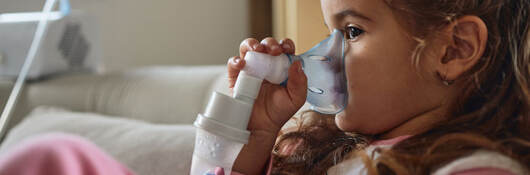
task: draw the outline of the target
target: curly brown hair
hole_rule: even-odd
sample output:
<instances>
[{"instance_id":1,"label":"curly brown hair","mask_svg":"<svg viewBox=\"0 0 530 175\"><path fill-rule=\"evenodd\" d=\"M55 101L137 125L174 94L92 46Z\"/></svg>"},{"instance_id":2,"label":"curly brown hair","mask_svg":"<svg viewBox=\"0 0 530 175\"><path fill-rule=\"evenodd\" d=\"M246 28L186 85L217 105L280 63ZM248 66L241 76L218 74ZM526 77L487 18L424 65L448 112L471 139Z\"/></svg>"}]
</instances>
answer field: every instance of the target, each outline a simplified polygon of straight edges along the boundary
<instances>
[{"instance_id":1,"label":"curly brown hair","mask_svg":"<svg viewBox=\"0 0 530 175\"><path fill-rule=\"evenodd\" d=\"M450 100L449 109L445 116L447 120L438 123L428 130L398 143L388 150L378 150L380 156L374 160L356 150L362 150L373 137L339 131L333 121L333 116L322 116L314 112L308 112L304 114L297 130L280 136L274 149L272 174L325 174L329 168L348 158L361 156L369 174L429 174L446 164L456 159L470 154L478 150L488 150L503 154L521 163L525 168L530 169L530 36L530 0L393 0L386 0L387 4L391 7L404 26L414 26L408 30L418 42L414 57L414 63L418 64L423 48L429 44L427 39L441 34L435 32L459 18L468 15L473 15L483 19L488 29L488 39L483 56L476 65L463 76L456 80L460 90L459 95ZM284 155L277 152L294 140L301 140L300 146L290 155Z\"/></svg>"}]
</instances>

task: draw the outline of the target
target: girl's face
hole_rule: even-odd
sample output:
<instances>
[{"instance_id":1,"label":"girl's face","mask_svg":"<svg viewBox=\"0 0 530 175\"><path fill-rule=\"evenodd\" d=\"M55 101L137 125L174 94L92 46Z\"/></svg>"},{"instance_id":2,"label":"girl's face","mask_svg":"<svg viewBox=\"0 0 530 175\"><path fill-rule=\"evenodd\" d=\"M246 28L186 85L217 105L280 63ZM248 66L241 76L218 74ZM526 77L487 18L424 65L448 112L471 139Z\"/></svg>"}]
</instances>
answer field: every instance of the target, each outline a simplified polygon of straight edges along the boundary
<instances>
[{"instance_id":1,"label":"girl's face","mask_svg":"<svg viewBox=\"0 0 530 175\"><path fill-rule=\"evenodd\" d=\"M322 9L326 24L331 32L335 28L343 31L346 38L347 48L345 62L347 82L349 96L347 108L336 116L336 122L339 128L345 131L354 131L369 134L379 134L390 130L422 114L432 110L440 106L442 97L440 81L436 77L435 71L429 67L429 61L421 61L418 69L414 63L412 56L417 44L402 26L397 17L383 0L321 0Z\"/></svg>"}]
</instances>

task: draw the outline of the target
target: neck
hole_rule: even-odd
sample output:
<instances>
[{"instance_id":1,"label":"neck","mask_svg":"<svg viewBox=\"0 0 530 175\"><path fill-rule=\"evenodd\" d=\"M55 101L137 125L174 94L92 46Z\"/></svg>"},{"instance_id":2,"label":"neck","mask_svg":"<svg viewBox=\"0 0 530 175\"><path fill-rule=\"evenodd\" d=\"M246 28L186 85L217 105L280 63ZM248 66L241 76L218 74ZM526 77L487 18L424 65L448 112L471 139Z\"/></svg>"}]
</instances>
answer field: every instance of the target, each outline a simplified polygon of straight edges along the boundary
<instances>
[{"instance_id":1,"label":"neck","mask_svg":"<svg viewBox=\"0 0 530 175\"><path fill-rule=\"evenodd\" d=\"M443 113L445 112L445 108L439 106L432 109L415 116L394 128L378 136L379 139L389 139L401 136L408 135L416 135L424 132L432 128L435 124L444 120Z\"/></svg>"}]
</instances>

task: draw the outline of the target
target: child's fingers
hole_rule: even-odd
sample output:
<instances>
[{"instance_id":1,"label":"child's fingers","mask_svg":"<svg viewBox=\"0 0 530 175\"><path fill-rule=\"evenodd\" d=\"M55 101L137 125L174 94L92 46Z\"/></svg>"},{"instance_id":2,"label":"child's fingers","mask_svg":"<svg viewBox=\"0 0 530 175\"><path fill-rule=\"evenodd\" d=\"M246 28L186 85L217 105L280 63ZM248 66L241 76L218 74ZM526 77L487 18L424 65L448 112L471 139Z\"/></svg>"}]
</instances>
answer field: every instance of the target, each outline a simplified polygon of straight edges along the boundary
<instances>
[{"instance_id":1,"label":"child's fingers","mask_svg":"<svg viewBox=\"0 0 530 175\"><path fill-rule=\"evenodd\" d=\"M229 88L233 88L234 86L240 71L241 70L243 69L245 65L245 61L238 56L236 56L229 59L227 64L228 74Z\"/></svg>"},{"instance_id":2,"label":"child's fingers","mask_svg":"<svg viewBox=\"0 0 530 175\"><path fill-rule=\"evenodd\" d=\"M290 39L285 39L280 41L280 45L283 51L283 53L290 54L295 54L295 47L294 42Z\"/></svg>"},{"instance_id":3,"label":"child's fingers","mask_svg":"<svg viewBox=\"0 0 530 175\"><path fill-rule=\"evenodd\" d=\"M240 57L244 59L246 54L246 52L250 51L265 52L266 50L264 46L259 43L259 41L253 38L246 38L240 45L240 50L239 48L240 56Z\"/></svg>"},{"instance_id":4,"label":"child's fingers","mask_svg":"<svg viewBox=\"0 0 530 175\"><path fill-rule=\"evenodd\" d=\"M275 39L271 37L267 37L261 41L261 44L265 46L266 50L267 53L271 55L276 56L280 55L282 52L282 48L281 48L279 43Z\"/></svg>"},{"instance_id":5,"label":"child's fingers","mask_svg":"<svg viewBox=\"0 0 530 175\"><path fill-rule=\"evenodd\" d=\"M287 81L287 90L293 104L297 111L305 102L306 101L307 89L307 78L304 73L302 69L302 65L300 61L295 61L289 69L289 76L288 74L289 79Z\"/></svg>"}]
</instances>

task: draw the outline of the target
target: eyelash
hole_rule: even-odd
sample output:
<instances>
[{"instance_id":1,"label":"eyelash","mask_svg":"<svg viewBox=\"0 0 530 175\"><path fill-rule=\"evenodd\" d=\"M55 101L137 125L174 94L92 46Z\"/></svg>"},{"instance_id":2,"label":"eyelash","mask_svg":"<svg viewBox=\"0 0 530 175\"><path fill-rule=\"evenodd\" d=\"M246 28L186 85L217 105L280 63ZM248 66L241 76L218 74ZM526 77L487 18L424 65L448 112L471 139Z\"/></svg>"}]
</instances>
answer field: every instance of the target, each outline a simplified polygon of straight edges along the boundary
<instances>
[{"instance_id":1,"label":"eyelash","mask_svg":"<svg viewBox=\"0 0 530 175\"><path fill-rule=\"evenodd\" d=\"M357 27L351 26L347 26L345 29L345 35L346 39L351 40L355 39L359 36L364 33L364 30L361 29Z\"/></svg>"}]
</instances>

